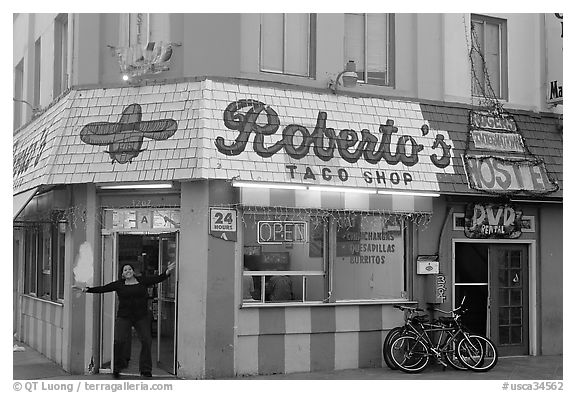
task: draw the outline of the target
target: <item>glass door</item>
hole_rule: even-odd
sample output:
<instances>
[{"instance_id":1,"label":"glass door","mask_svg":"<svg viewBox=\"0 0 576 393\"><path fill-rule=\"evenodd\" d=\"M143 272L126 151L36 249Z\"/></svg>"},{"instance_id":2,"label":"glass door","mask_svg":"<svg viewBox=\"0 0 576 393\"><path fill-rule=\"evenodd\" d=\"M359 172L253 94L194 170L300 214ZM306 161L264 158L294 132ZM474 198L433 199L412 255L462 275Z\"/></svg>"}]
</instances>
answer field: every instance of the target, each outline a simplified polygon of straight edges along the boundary
<instances>
[{"instance_id":1,"label":"glass door","mask_svg":"<svg viewBox=\"0 0 576 393\"><path fill-rule=\"evenodd\" d=\"M529 351L528 326L528 247L524 245L517 245L507 244L505 245L492 245L490 250L491 262L491 294L490 298L491 306L491 328L493 340L497 346L500 354L505 356L516 355L527 355Z\"/></svg>"},{"instance_id":2,"label":"glass door","mask_svg":"<svg viewBox=\"0 0 576 393\"><path fill-rule=\"evenodd\" d=\"M487 330L488 322L489 262L489 244L481 243L469 243L459 242L455 244L455 296L454 303L456 306L461 304L462 299L466 296L464 307L468 310L462 317L462 321L467 328L474 333L489 336L490 332Z\"/></svg>"},{"instance_id":3,"label":"glass door","mask_svg":"<svg viewBox=\"0 0 576 393\"><path fill-rule=\"evenodd\" d=\"M178 271L177 267L168 278L160 283L158 289L157 348L157 354L158 367L172 374L176 375L176 340L177 318L177 293ZM159 239L159 247L158 272L164 272L169 264L178 262L178 232L173 233L162 234Z\"/></svg>"},{"instance_id":4,"label":"glass door","mask_svg":"<svg viewBox=\"0 0 576 393\"><path fill-rule=\"evenodd\" d=\"M114 292L100 294L100 361L99 368L100 372L112 372L114 364L114 353L113 349L114 343L114 326L116 310L116 294ZM102 252L101 279L101 283L94 283L94 286L98 285L102 285L116 280L117 274L117 265L118 255L117 248L117 233L102 234Z\"/></svg>"}]
</instances>

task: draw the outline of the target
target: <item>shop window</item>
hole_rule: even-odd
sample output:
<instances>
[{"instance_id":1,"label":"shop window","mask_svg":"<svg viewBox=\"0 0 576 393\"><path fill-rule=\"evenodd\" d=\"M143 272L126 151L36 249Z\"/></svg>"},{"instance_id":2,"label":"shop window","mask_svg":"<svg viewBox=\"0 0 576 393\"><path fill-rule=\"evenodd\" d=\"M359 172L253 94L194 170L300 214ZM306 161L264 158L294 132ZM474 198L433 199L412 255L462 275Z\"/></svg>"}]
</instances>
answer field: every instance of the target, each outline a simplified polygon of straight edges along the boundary
<instances>
[{"instance_id":1,"label":"shop window","mask_svg":"<svg viewBox=\"0 0 576 393\"><path fill-rule=\"evenodd\" d=\"M65 250L66 228L66 222L59 222L58 227L56 241L56 247L55 251L57 266L57 284L58 288L57 297L58 300L64 300L64 289L65 267Z\"/></svg>"},{"instance_id":2,"label":"shop window","mask_svg":"<svg viewBox=\"0 0 576 393\"><path fill-rule=\"evenodd\" d=\"M35 223L37 224L25 228L25 273L24 292L29 295L41 298L47 300L56 301L64 299L64 269L65 229L56 223Z\"/></svg>"},{"instance_id":3,"label":"shop window","mask_svg":"<svg viewBox=\"0 0 576 393\"><path fill-rule=\"evenodd\" d=\"M386 216L377 215L371 216L363 216L357 214L337 219L336 240L336 252L333 270L333 294L334 300L400 299L404 290L404 243L401 223L391 220Z\"/></svg>"},{"instance_id":4,"label":"shop window","mask_svg":"<svg viewBox=\"0 0 576 393\"><path fill-rule=\"evenodd\" d=\"M25 232L25 281L24 290L26 294L36 295L37 291L37 271L38 249L38 230L35 228L27 228Z\"/></svg>"},{"instance_id":5,"label":"shop window","mask_svg":"<svg viewBox=\"0 0 576 393\"><path fill-rule=\"evenodd\" d=\"M39 255L40 259L39 274L40 272L39 283L39 287L38 296L50 300L52 291L52 250L51 243L52 239L51 232L51 225L43 225L41 235L39 242L41 245L41 249Z\"/></svg>"},{"instance_id":6,"label":"shop window","mask_svg":"<svg viewBox=\"0 0 576 393\"><path fill-rule=\"evenodd\" d=\"M345 14L344 59L343 64L351 60L355 62L359 81L369 84L385 86L393 85L393 75L394 31L394 20L393 15L384 13L374 13L372 14Z\"/></svg>"},{"instance_id":7,"label":"shop window","mask_svg":"<svg viewBox=\"0 0 576 393\"><path fill-rule=\"evenodd\" d=\"M463 213L453 213L453 230L456 231L463 231L465 226L465 214Z\"/></svg>"},{"instance_id":8,"label":"shop window","mask_svg":"<svg viewBox=\"0 0 576 393\"><path fill-rule=\"evenodd\" d=\"M294 302L323 301L328 298L327 275L324 249L326 245L327 223L320 217L310 217L303 219L298 213L277 215L271 212L263 212L256 214L245 214L243 291L245 302Z\"/></svg>"},{"instance_id":9,"label":"shop window","mask_svg":"<svg viewBox=\"0 0 576 393\"><path fill-rule=\"evenodd\" d=\"M535 231L535 220L534 216L522 216L521 221L522 232L528 233L534 233Z\"/></svg>"},{"instance_id":10,"label":"shop window","mask_svg":"<svg viewBox=\"0 0 576 393\"><path fill-rule=\"evenodd\" d=\"M487 97L503 99L507 99L507 25L505 20L496 18L473 14L471 17L471 29L472 47L471 56L473 72L472 73L472 92L474 96Z\"/></svg>"},{"instance_id":11,"label":"shop window","mask_svg":"<svg viewBox=\"0 0 576 393\"><path fill-rule=\"evenodd\" d=\"M260 71L289 75L313 77L314 70L315 15L294 13L286 14L268 13L261 15L260 28Z\"/></svg>"},{"instance_id":12,"label":"shop window","mask_svg":"<svg viewBox=\"0 0 576 393\"><path fill-rule=\"evenodd\" d=\"M244 263L242 287L244 303L306 302L313 303L347 301L402 299L404 291L404 241L401 223L391 221L390 217L382 215L364 216L352 213L339 216L320 213L316 215L297 210L279 214L270 209L244 215Z\"/></svg>"}]
</instances>

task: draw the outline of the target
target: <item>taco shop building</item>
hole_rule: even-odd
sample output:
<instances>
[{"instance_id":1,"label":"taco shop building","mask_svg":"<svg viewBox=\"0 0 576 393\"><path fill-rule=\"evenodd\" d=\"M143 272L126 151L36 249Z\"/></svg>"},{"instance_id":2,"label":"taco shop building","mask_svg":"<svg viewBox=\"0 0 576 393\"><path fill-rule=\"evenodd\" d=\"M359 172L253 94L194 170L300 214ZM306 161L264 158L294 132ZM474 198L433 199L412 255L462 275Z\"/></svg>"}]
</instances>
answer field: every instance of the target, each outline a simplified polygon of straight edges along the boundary
<instances>
[{"instance_id":1,"label":"taco shop building","mask_svg":"<svg viewBox=\"0 0 576 393\"><path fill-rule=\"evenodd\" d=\"M188 379L382 366L381 345L388 330L403 322L403 315L391 306L400 303L436 304L447 311L466 296L469 326L493 339L503 355L562 354L562 190L562 135L556 132L556 116L519 111L495 113L465 105L337 95L274 84L218 78L204 78L170 84L99 89L73 89L14 138L15 267L19 271L16 322L18 337L73 373L108 372L113 365L111 346L115 307L113 294L89 298L72 286L96 285L114 280L120 263L130 260L145 274L160 271L170 262L177 261L177 274L151 294L150 308L154 323L156 360L162 370Z\"/></svg>"}]
</instances>

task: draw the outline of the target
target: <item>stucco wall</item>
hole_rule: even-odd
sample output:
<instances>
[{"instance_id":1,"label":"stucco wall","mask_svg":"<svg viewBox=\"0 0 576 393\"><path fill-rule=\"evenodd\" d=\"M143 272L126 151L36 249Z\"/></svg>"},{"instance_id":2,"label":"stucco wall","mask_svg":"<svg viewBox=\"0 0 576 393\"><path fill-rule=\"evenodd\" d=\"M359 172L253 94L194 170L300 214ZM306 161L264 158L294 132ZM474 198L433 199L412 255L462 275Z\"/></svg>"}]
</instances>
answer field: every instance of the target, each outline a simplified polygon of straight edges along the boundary
<instances>
[{"instance_id":1,"label":"stucco wall","mask_svg":"<svg viewBox=\"0 0 576 393\"><path fill-rule=\"evenodd\" d=\"M541 350L543 355L563 354L563 228L563 209L561 205L542 205L538 219L541 224L537 227L540 233L541 244L540 255L540 285L541 291L540 295L541 309Z\"/></svg>"}]
</instances>

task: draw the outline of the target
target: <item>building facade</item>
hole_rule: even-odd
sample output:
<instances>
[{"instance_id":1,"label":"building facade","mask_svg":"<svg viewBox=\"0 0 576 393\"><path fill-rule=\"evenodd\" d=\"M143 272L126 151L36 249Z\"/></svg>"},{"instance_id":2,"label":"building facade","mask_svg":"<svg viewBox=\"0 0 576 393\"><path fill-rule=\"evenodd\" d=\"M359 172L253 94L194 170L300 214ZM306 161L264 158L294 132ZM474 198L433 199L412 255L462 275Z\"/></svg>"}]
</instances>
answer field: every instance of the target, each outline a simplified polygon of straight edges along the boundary
<instances>
[{"instance_id":1,"label":"building facade","mask_svg":"<svg viewBox=\"0 0 576 393\"><path fill-rule=\"evenodd\" d=\"M152 274L177 261L177 273L149 294L157 367L187 379L382 366L382 342L388 330L404 321L394 304L433 305L448 311L465 297L467 326L493 339L502 355L562 354L562 153L562 14L19 14L14 16L14 330L19 338L75 374L111 371L115 295L89 296L77 288L113 281L122 262L135 263L139 274Z\"/></svg>"}]
</instances>

